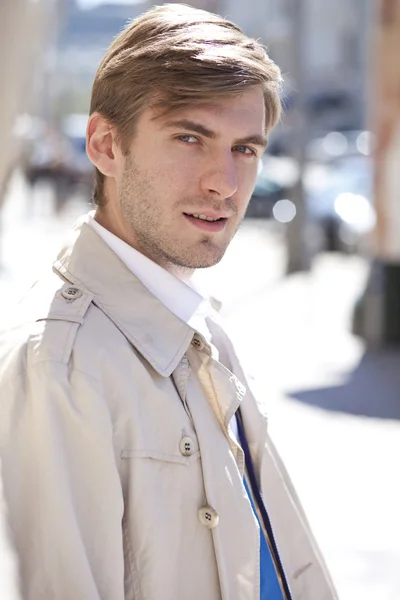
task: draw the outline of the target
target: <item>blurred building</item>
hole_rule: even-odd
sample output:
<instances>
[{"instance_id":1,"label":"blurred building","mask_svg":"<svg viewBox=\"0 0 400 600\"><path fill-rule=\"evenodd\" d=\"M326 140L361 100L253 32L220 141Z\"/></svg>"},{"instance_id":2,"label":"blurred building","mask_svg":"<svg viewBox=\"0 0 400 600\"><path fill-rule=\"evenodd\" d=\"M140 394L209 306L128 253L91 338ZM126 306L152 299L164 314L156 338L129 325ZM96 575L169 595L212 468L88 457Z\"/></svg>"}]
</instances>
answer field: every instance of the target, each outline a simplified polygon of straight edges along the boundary
<instances>
[{"instance_id":1,"label":"blurred building","mask_svg":"<svg viewBox=\"0 0 400 600\"><path fill-rule=\"evenodd\" d=\"M374 42L374 51L372 67L371 104L371 121L376 138L375 159L375 178L374 193L377 216L377 222L374 239L374 261L366 292L356 311L355 326L357 332L361 333L371 345L384 345L390 343L400 343L400 153L400 71L398 67L398 59L400 52L400 0L380 0L378 5Z\"/></svg>"},{"instance_id":2,"label":"blurred building","mask_svg":"<svg viewBox=\"0 0 400 600\"><path fill-rule=\"evenodd\" d=\"M221 7L223 3L221 0L192 0L184 3L189 4L194 7L212 12L219 14L221 13ZM173 0L169 3L179 3L181 0ZM158 3L156 4L160 4L164 2Z\"/></svg>"},{"instance_id":3,"label":"blurred building","mask_svg":"<svg viewBox=\"0 0 400 600\"><path fill-rule=\"evenodd\" d=\"M86 113L89 107L90 91L94 75L98 65L106 49L114 38L123 28L129 20L139 15L147 6L146 2L130 5L114 3L99 5L89 9L82 9L79 3L75 0L63 0L63 9L60 18L60 26L57 44L56 62L49 77L46 95L50 100L52 112L52 118L56 120L61 116L70 113Z\"/></svg>"},{"instance_id":4,"label":"blurred building","mask_svg":"<svg viewBox=\"0 0 400 600\"><path fill-rule=\"evenodd\" d=\"M0 7L0 128L1 133L0 144L0 203L3 196L4 187L19 156L23 123L17 119L22 113L31 111L38 100L43 73L43 51L47 42L52 36L56 26L54 19L57 2L53 0L1 0Z\"/></svg>"},{"instance_id":5,"label":"blurred building","mask_svg":"<svg viewBox=\"0 0 400 600\"><path fill-rule=\"evenodd\" d=\"M290 96L297 87L293 50L293 37L300 37L303 46L302 55L304 62L302 71L307 91L308 106L313 115L312 126L318 129L343 128L361 129L365 120L366 104L365 100L368 75L368 44L372 15L372 0L268 0L251 0L245 3L234 0L221 0L222 13L241 25L248 34L263 41L267 46L272 57L283 71L286 82L285 92L288 97L290 107ZM295 20L300 10L302 14L302 24L299 32L300 24Z\"/></svg>"}]
</instances>

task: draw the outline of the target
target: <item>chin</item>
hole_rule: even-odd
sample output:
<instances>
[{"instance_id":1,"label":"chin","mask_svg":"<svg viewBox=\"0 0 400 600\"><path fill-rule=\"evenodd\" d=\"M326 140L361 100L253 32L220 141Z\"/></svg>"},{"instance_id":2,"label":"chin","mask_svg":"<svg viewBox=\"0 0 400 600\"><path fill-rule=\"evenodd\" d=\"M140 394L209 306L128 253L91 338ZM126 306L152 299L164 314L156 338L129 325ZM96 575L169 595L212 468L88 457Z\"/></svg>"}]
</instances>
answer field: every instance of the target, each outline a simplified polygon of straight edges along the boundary
<instances>
[{"instance_id":1,"label":"chin","mask_svg":"<svg viewBox=\"0 0 400 600\"><path fill-rule=\"evenodd\" d=\"M199 260L193 260L193 264L190 268L196 269L207 268L214 266L219 263L225 254L225 250L222 252L215 253L211 256L209 255L204 257L202 260L199 256Z\"/></svg>"},{"instance_id":2,"label":"chin","mask_svg":"<svg viewBox=\"0 0 400 600\"><path fill-rule=\"evenodd\" d=\"M183 252L181 247L179 252L174 252L164 253L164 257L169 264L182 268L191 270L207 268L211 267L219 263L223 257L228 246L219 247L214 244L210 244L210 240L205 240L199 244L188 246Z\"/></svg>"}]
</instances>

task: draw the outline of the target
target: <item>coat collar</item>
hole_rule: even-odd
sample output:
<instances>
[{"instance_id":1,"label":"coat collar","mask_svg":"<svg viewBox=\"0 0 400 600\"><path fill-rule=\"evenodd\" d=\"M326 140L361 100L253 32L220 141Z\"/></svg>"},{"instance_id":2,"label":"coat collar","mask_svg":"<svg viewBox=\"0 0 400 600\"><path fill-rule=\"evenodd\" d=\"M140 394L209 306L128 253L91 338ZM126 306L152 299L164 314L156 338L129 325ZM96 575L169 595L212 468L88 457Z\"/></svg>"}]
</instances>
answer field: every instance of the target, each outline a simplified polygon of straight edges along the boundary
<instances>
[{"instance_id":1,"label":"coat collar","mask_svg":"<svg viewBox=\"0 0 400 600\"><path fill-rule=\"evenodd\" d=\"M53 266L56 272L73 284L86 290L94 296L93 303L101 309L160 375L167 377L175 370L193 339L194 330L171 312L161 301L157 299L125 265L93 229L85 221L83 216L75 225L69 240L60 252Z\"/></svg>"}]
</instances>

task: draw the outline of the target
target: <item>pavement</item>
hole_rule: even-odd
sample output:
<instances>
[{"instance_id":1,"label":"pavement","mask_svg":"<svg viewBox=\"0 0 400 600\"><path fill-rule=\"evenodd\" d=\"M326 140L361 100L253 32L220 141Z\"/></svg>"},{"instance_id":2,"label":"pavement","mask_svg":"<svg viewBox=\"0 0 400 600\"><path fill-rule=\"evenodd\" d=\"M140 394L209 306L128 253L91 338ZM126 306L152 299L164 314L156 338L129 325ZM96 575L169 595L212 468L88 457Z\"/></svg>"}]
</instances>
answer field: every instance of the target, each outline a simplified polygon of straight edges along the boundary
<instances>
[{"instance_id":1,"label":"pavement","mask_svg":"<svg viewBox=\"0 0 400 600\"><path fill-rule=\"evenodd\" d=\"M400 349L370 350L350 332L352 308L366 281L369 266L363 258L328 254L317 257L310 272L284 277L286 255L283 230L264 220L245 220L221 263L196 275L197 283L220 300L227 325L249 368L257 378L259 390L268 410L271 432L297 488L338 590L340 600L400 600L400 486L396 476L400 451ZM7 309L36 277L56 252L68 227L88 207L75 198L60 217L53 217L51 193L45 189L31 196L18 176L13 182L0 219L1 244L0 305L2 317L6 319Z\"/></svg>"}]
</instances>

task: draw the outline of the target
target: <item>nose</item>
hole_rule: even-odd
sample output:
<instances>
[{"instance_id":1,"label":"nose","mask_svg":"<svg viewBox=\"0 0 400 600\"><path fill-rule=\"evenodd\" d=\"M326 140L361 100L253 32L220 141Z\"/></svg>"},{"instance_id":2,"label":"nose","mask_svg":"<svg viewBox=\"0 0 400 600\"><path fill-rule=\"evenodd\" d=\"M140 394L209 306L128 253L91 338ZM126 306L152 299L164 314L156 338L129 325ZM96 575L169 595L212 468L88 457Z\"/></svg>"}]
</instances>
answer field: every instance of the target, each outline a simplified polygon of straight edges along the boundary
<instances>
[{"instance_id":1,"label":"nose","mask_svg":"<svg viewBox=\"0 0 400 600\"><path fill-rule=\"evenodd\" d=\"M225 199L230 197L237 191L238 185L236 168L232 152L220 154L218 156L212 155L201 180L202 189L206 194Z\"/></svg>"}]
</instances>

